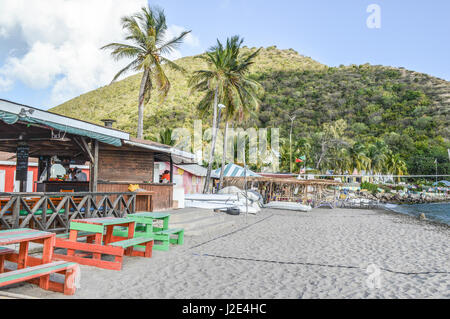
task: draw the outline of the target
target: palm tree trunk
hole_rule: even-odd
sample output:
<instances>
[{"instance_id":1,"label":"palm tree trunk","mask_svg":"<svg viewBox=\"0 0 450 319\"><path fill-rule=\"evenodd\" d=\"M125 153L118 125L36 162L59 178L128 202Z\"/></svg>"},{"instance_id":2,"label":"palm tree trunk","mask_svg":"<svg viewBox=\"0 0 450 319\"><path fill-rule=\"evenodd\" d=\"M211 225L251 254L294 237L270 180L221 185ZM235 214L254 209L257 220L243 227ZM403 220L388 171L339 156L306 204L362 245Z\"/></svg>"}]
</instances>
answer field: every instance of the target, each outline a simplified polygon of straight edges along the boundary
<instances>
[{"instance_id":1,"label":"palm tree trunk","mask_svg":"<svg viewBox=\"0 0 450 319\"><path fill-rule=\"evenodd\" d=\"M209 187L211 180L211 176L212 166L214 159L215 147L217 136L217 119L218 97L218 87L217 87L215 92L214 105L213 124L212 141L209 160L209 164L208 166L206 179L204 187L203 193L206 194L208 193Z\"/></svg>"},{"instance_id":2,"label":"palm tree trunk","mask_svg":"<svg viewBox=\"0 0 450 319\"><path fill-rule=\"evenodd\" d=\"M220 176L220 189L223 189L224 171L226 163L227 147L227 136L229 123L226 121L225 129L224 132L223 149L222 164Z\"/></svg>"},{"instance_id":3,"label":"palm tree trunk","mask_svg":"<svg viewBox=\"0 0 450 319\"><path fill-rule=\"evenodd\" d=\"M146 84L148 80L149 72L148 70L145 70L141 81L139 96L138 117L138 121L137 138L139 139L143 139L144 127L143 129L144 123L143 125L144 117L144 112L145 94Z\"/></svg>"}]
</instances>

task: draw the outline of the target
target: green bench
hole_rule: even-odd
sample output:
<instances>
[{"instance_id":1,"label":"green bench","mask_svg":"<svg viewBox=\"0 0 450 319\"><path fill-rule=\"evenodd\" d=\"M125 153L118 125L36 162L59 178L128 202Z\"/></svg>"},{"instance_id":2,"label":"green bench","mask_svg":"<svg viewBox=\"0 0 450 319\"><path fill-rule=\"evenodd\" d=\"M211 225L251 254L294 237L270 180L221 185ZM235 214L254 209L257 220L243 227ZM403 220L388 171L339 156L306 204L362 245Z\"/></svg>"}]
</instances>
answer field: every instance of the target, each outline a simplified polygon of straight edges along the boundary
<instances>
[{"instance_id":1,"label":"green bench","mask_svg":"<svg viewBox=\"0 0 450 319\"><path fill-rule=\"evenodd\" d=\"M152 256L152 251L154 242L154 238L150 237L137 237L131 239L123 240L116 242L108 244L108 246L120 247L126 250L126 255L133 256L138 256L142 257L151 258ZM137 247L145 247L145 251L134 250Z\"/></svg>"},{"instance_id":2,"label":"green bench","mask_svg":"<svg viewBox=\"0 0 450 319\"><path fill-rule=\"evenodd\" d=\"M76 263L60 261L56 261L51 263L32 267L0 273L0 287L3 287L22 282L30 281L32 283L39 284L39 278L52 274L57 273L63 274L65 277L64 283L48 281L48 287L40 287L45 289L63 293L67 295L73 295L76 289L75 284L75 279L80 267Z\"/></svg>"},{"instance_id":3,"label":"green bench","mask_svg":"<svg viewBox=\"0 0 450 319\"><path fill-rule=\"evenodd\" d=\"M171 229L163 231L154 232L151 230L153 226L149 225L147 227L143 226L137 226L135 233L135 238L139 238L152 237L156 241L161 243L154 243L153 250L162 251L169 251L170 247L170 244L183 245L184 243L184 229ZM119 236L123 237L127 236L128 232L127 230L118 228L114 230L114 236ZM176 238L172 238L172 236L177 236ZM138 230L143 229L140 231Z\"/></svg>"},{"instance_id":4,"label":"green bench","mask_svg":"<svg viewBox=\"0 0 450 319\"><path fill-rule=\"evenodd\" d=\"M157 249L155 245L155 249L163 251L168 251L170 247L170 244L181 245L185 244L184 243L184 229L168 229L170 230L161 231L153 233L153 236L155 240L160 241L163 243L159 245ZM174 239L173 236L177 236Z\"/></svg>"}]
</instances>

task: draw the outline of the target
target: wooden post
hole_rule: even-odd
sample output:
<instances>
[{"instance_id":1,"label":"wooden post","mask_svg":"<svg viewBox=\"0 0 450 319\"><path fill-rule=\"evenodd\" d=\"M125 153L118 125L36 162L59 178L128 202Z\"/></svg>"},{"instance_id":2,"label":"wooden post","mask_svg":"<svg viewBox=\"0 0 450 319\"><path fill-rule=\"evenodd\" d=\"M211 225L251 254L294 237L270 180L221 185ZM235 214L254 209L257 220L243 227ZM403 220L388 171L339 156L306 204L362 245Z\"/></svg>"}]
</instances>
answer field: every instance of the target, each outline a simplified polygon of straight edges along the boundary
<instances>
[{"instance_id":1,"label":"wooden post","mask_svg":"<svg viewBox=\"0 0 450 319\"><path fill-rule=\"evenodd\" d=\"M93 152L92 157L90 156L91 160L90 165L90 182L89 184L90 188L90 192L97 192L98 184L98 172L99 152L99 144L97 140L96 140L92 142L92 147L93 149L92 154Z\"/></svg>"},{"instance_id":2,"label":"wooden post","mask_svg":"<svg viewBox=\"0 0 450 319\"><path fill-rule=\"evenodd\" d=\"M46 181L49 181L51 176L50 167L51 169L51 159L52 158L48 157L46 159L46 169L47 167L46 176Z\"/></svg>"},{"instance_id":3,"label":"wooden post","mask_svg":"<svg viewBox=\"0 0 450 319\"><path fill-rule=\"evenodd\" d=\"M173 162L172 155L170 158L170 183L173 184L173 170L174 172Z\"/></svg>"},{"instance_id":4,"label":"wooden post","mask_svg":"<svg viewBox=\"0 0 450 319\"><path fill-rule=\"evenodd\" d=\"M94 167L93 186L93 191L94 193L97 192L98 186L98 173L99 155L99 144L98 140L95 140L94 145Z\"/></svg>"}]
</instances>

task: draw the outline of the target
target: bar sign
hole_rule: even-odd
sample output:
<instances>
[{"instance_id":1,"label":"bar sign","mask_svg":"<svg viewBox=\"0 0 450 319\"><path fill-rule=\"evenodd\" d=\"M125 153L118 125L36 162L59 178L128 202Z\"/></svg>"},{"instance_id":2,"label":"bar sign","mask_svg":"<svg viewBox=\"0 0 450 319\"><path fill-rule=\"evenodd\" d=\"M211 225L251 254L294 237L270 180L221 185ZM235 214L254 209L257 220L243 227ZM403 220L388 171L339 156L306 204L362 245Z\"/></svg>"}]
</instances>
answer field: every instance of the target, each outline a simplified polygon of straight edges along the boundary
<instances>
[{"instance_id":1,"label":"bar sign","mask_svg":"<svg viewBox=\"0 0 450 319\"><path fill-rule=\"evenodd\" d=\"M23 142L18 144L16 158L17 158L16 171L16 180L19 181L26 181L27 179L28 166L29 158L29 147L25 142L24 144Z\"/></svg>"}]
</instances>

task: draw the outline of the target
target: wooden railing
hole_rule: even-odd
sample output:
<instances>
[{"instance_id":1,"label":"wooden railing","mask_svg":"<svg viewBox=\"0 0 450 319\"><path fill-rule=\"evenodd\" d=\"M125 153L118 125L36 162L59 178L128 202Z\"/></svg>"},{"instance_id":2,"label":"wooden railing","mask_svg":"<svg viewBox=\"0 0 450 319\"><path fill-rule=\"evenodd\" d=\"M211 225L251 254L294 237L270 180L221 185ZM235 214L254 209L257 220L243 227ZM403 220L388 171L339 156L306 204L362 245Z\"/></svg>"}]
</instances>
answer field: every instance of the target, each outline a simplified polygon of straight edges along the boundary
<instances>
[{"instance_id":1,"label":"wooden railing","mask_svg":"<svg viewBox=\"0 0 450 319\"><path fill-rule=\"evenodd\" d=\"M135 193L0 193L0 229L8 229L29 228L38 229L44 231L67 231L70 226L70 221L77 219L108 217L123 217L136 212L136 197Z\"/></svg>"}]
</instances>

